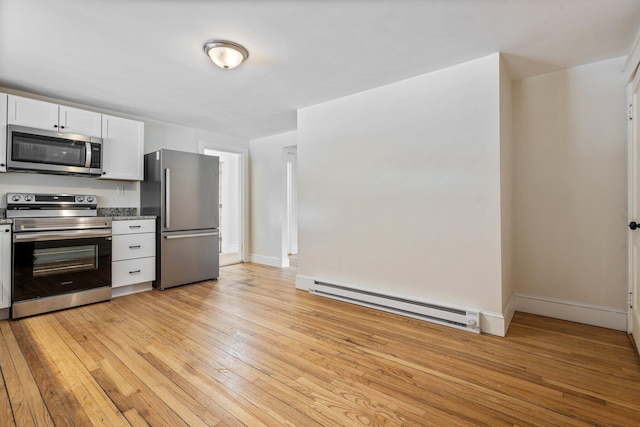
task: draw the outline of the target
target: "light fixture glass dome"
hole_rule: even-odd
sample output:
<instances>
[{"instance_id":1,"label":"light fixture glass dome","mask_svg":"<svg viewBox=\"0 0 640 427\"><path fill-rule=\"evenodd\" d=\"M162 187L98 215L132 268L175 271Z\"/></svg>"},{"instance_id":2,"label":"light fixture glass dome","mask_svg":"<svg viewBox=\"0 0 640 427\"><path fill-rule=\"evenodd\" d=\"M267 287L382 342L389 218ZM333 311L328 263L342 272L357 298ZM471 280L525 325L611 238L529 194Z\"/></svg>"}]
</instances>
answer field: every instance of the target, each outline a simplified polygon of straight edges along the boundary
<instances>
[{"instance_id":1,"label":"light fixture glass dome","mask_svg":"<svg viewBox=\"0 0 640 427\"><path fill-rule=\"evenodd\" d=\"M204 50L213 62L220 67L224 69L233 69L240 65L243 61L247 59L249 55L247 50L242 46L234 42L219 40L213 40L204 44Z\"/></svg>"}]
</instances>

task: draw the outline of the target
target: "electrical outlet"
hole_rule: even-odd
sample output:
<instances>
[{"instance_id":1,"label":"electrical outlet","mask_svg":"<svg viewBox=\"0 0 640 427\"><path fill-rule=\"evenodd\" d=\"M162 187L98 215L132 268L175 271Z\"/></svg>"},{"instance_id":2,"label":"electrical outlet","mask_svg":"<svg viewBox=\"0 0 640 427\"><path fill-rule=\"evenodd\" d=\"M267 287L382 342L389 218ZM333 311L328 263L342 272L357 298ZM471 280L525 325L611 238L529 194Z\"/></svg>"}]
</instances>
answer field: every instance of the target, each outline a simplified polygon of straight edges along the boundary
<instances>
[{"instance_id":1,"label":"electrical outlet","mask_svg":"<svg viewBox=\"0 0 640 427\"><path fill-rule=\"evenodd\" d=\"M124 185L116 185L116 194L119 195L124 195Z\"/></svg>"}]
</instances>

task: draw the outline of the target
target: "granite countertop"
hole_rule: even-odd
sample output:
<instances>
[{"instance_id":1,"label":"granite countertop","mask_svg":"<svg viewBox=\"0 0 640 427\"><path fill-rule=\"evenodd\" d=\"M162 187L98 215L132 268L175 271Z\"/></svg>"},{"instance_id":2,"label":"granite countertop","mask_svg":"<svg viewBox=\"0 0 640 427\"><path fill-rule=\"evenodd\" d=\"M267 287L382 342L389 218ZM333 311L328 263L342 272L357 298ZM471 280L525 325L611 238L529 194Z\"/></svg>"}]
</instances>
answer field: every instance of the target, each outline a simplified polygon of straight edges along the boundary
<instances>
[{"instance_id":1,"label":"granite countertop","mask_svg":"<svg viewBox=\"0 0 640 427\"><path fill-rule=\"evenodd\" d=\"M97 208L97 216L102 217L114 217L112 218L121 217L134 217L138 216L138 209L131 207L110 207L108 208Z\"/></svg>"},{"instance_id":2,"label":"granite countertop","mask_svg":"<svg viewBox=\"0 0 640 427\"><path fill-rule=\"evenodd\" d=\"M112 221L129 220L141 220L152 219L156 219L156 216L148 215L134 215L132 216L112 216Z\"/></svg>"},{"instance_id":3,"label":"granite countertop","mask_svg":"<svg viewBox=\"0 0 640 427\"><path fill-rule=\"evenodd\" d=\"M109 208L97 208L97 215L100 217L112 217L112 220L116 221L119 220L135 220L152 219L156 219L156 216L148 215L138 215L138 209L129 207L125 208L119 207L113 207Z\"/></svg>"}]
</instances>

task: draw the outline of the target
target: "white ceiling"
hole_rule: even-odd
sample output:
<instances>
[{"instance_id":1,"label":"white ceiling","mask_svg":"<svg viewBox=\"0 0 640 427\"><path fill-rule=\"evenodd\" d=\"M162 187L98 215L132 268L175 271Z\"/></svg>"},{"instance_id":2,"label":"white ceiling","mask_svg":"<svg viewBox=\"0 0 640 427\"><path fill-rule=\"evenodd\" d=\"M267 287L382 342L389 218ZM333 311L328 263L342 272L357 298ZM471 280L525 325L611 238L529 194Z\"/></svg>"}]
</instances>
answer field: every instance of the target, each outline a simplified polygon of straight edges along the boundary
<instances>
[{"instance_id":1,"label":"white ceiling","mask_svg":"<svg viewBox=\"0 0 640 427\"><path fill-rule=\"evenodd\" d=\"M401 80L500 51L506 54L513 75L518 78L625 55L630 47L640 23L640 0L262 0L0 0L0 86L91 106L250 139L296 129L296 109ZM250 51L250 57L240 68L227 71L215 67L201 49L205 41L216 38L239 42Z\"/></svg>"}]
</instances>

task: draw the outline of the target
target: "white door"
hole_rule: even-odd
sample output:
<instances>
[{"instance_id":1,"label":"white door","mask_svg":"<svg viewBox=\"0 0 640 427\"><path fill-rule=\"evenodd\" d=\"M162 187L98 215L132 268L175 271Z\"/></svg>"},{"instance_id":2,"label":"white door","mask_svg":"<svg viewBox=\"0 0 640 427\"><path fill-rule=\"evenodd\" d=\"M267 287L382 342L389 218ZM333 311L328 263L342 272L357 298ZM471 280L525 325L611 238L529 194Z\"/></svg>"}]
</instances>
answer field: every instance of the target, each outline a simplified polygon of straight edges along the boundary
<instances>
[{"instance_id":1,"label":"white door","mask_svg":"<svg viewBox=\"0 0 640 427\"><path fill-rule=\"evenodd\" d=\"M628 331L633 334L636 345L640 352L640 220L640 110L639 106L640 96L640 71L629 85L627 90L629 102L628 133L628 193L629 237L629 294Z\"/></svg>"}]
</instances>

